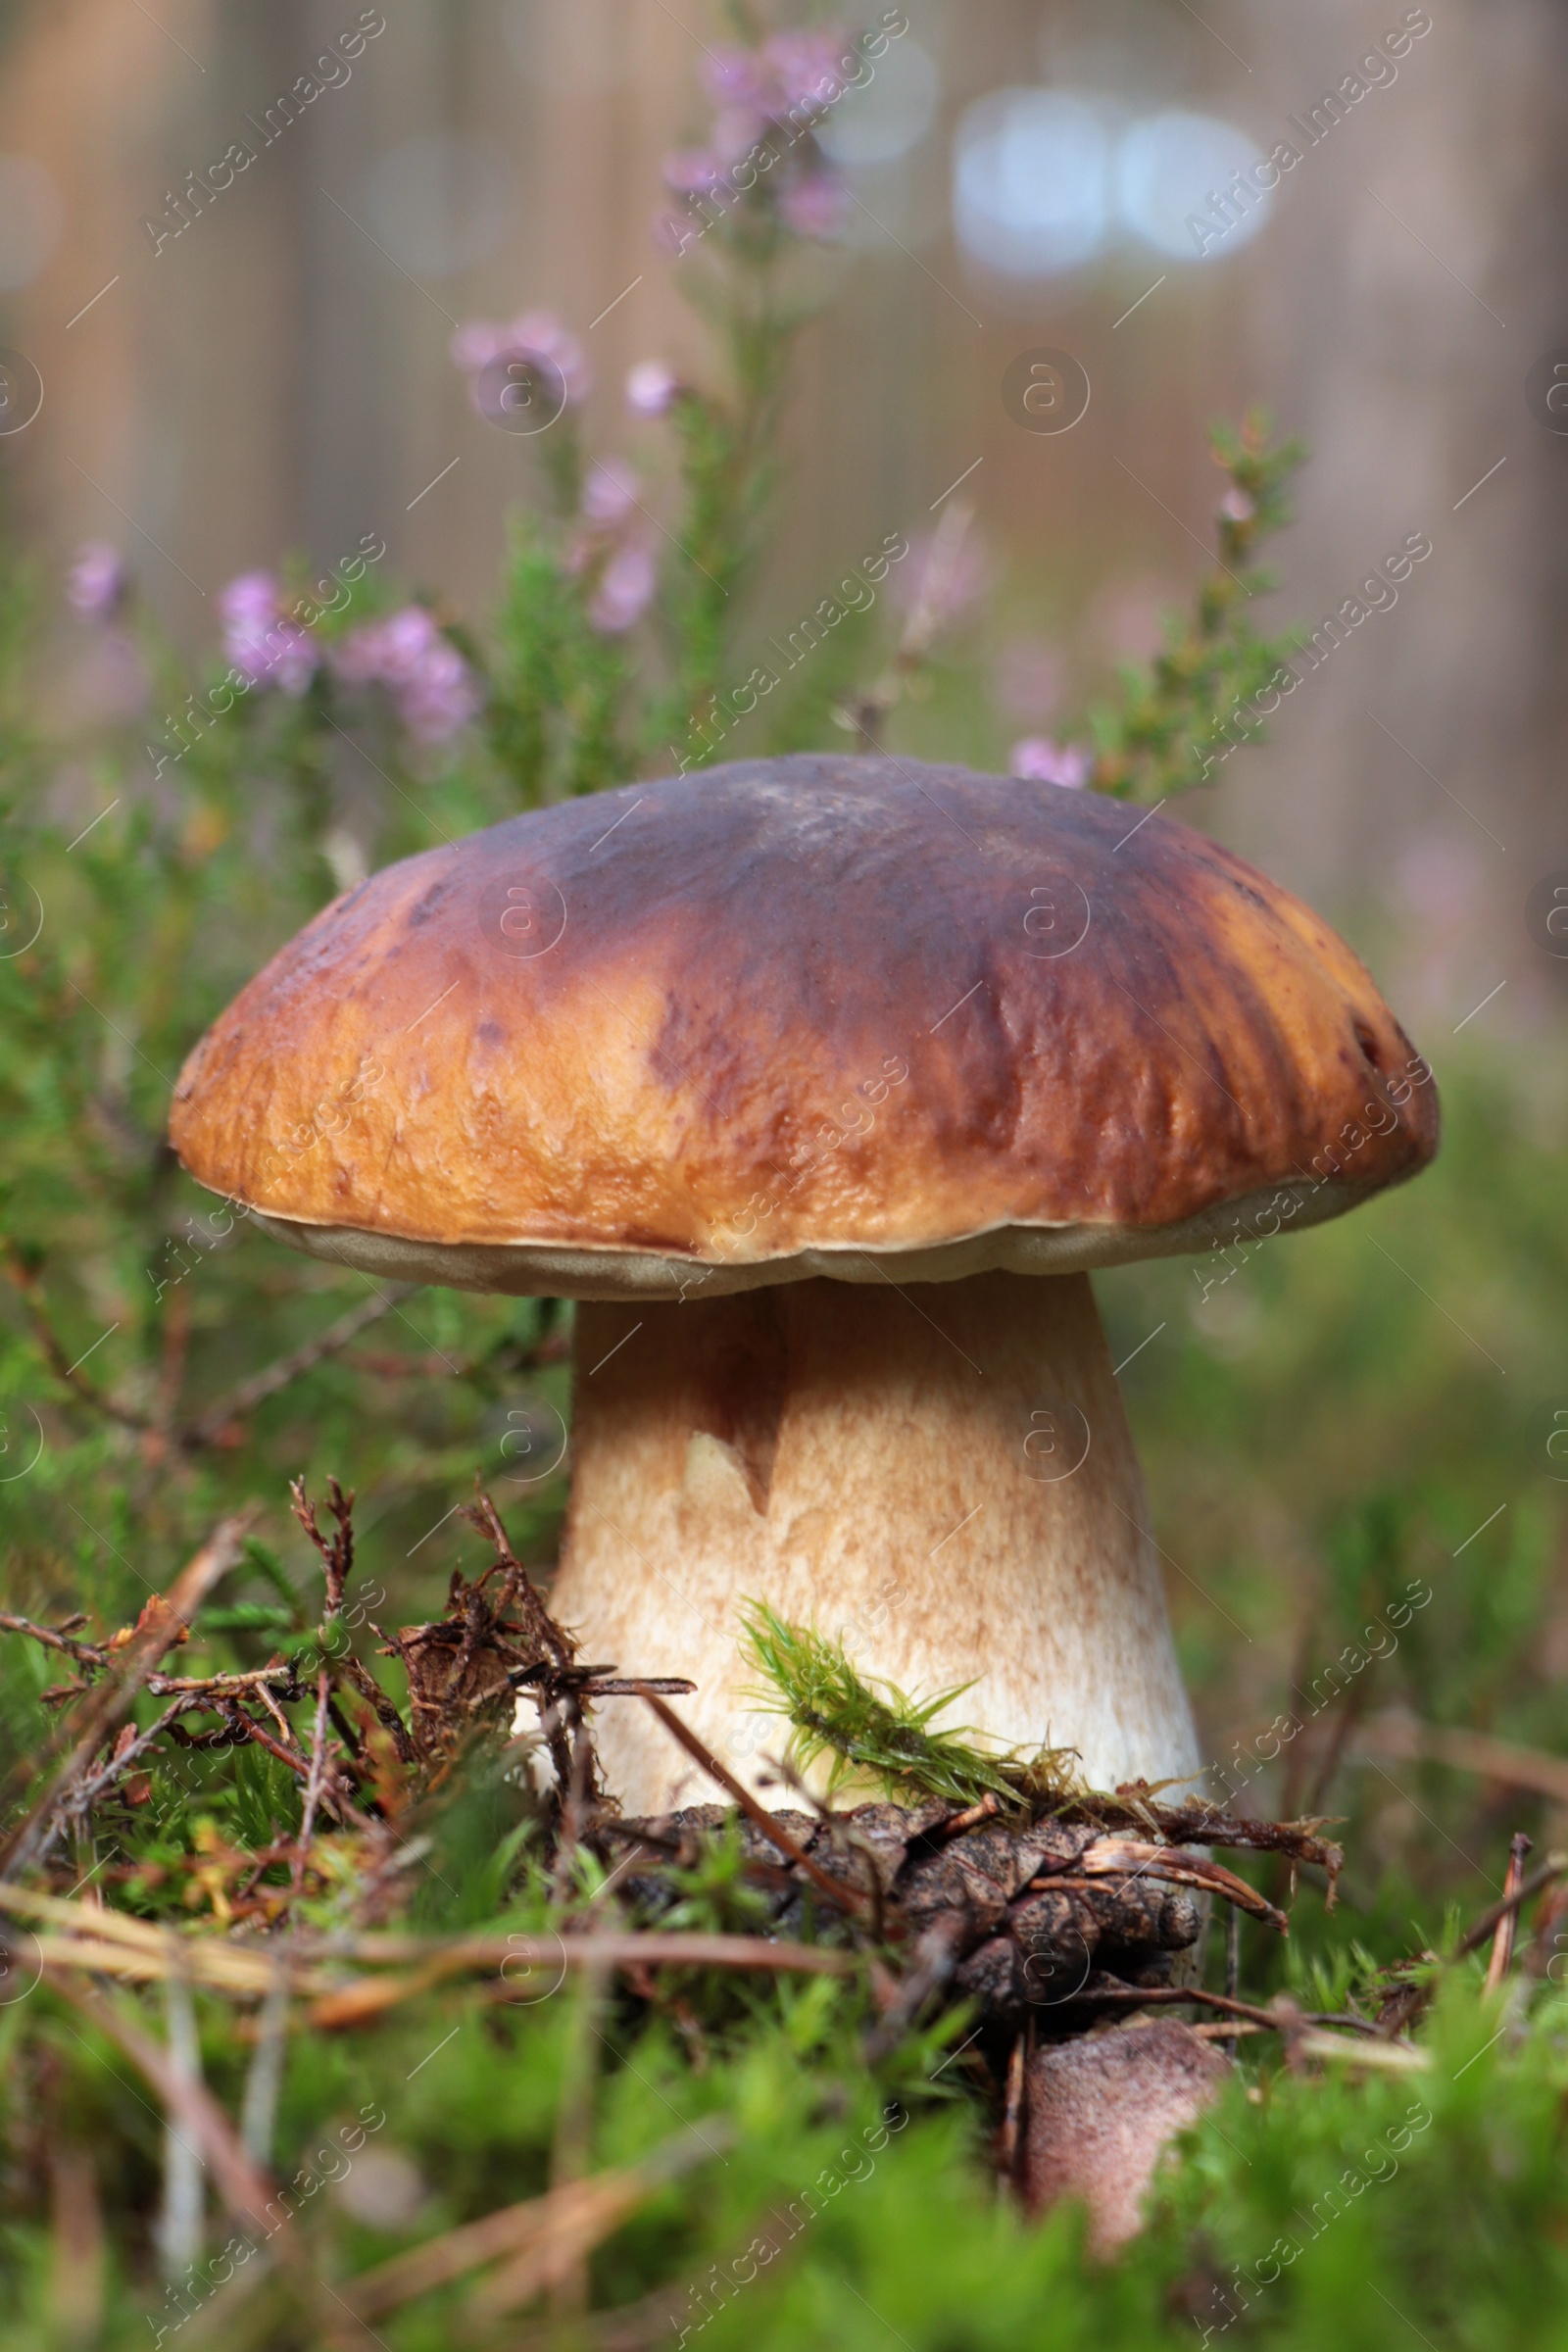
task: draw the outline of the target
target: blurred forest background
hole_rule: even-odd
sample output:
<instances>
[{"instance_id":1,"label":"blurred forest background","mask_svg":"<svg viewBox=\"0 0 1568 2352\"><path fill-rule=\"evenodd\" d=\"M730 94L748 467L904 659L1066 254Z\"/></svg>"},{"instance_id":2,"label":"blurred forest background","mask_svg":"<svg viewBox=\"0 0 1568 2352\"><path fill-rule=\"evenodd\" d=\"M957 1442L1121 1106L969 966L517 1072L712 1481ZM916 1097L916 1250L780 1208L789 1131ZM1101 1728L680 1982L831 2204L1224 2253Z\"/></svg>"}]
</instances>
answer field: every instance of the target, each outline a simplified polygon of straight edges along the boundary
<instances>
[{"instance_id":1,"label":"blurred forest background","mask_svg":"<svg viewBox=\"0 0 1568 2352\"><path fill-rule=\"evenodd\" d=\"M1568 21L1546 0L1433 15L1390 80L1351 104L1264 208L1202 258L1101 221L1095 185L1021 195L1024 247L1054 203L1079 259L1052 267L956 226L955 190L1007 89L1071 97L1114 132L1172 112L1233 125L1237 160L1267 149L1402 16L1391 0L906 0L907 28L826 142L850 194L780 425L779 543L732 615L735 676L888 532L921 533L961 476L984 580L889 733L897 749L994 768L1146 656L1206 564L1217 490L1205 426L1257 401L1311 447L1263 626L1316 625L1412 532L1434 552L1181 812L1301 892L1356 944L1438 1075L1447 1138L1435 1171L1347 1222L1214 1266L1153 1265L1098 1277L1169 1567L1169 1599L1208 1748L1248 1806L1345 1813L1354 1932L1393 1944L1497 1886L1510 1830L1568 1838L1568 1381L1562 1157L1568 1139L1567 970L1543 912L1568 853L1560 771L1568 705L1567 448L1526 379L1565 336ZM379 537L386 573L478 631L493 602L509 505L537 494L536 457L473 411L448 342L466 321L549 307L587 352L589 440L647 468L645 499L668 538L668 448L623 412L625 371L649 357L710 379L710 338L652 233L662 157L700 129L699 71L725 19L708 0L391 0L360 20L348 0L61 0L46 10L12 4L0 55L0 340L42 376L42 412L0 441L8 536L6 962L0 1157L13 1284L0 1297L9 1605L46 1616L90 1592L107 1624L167 1582L222 1501L261 1497L255 1605L305 1571L286 1478L359 1488L361 1565L395 1614L423 1615L464 1542L445 1522L481 1468L532 1560L549 1562L564 1491L551 1440L567 1408L559 1331L542 1308L429 1290L368 1305L364 1283L217 1227L159 1147L172 1076L206 1020L312 909L358 871L515 806L484 759L270 709L206 740L176 777L153 775L169 713L216 657L222 584L299 559L307 578ZM351 72L161 248L146 227L331 41L384 16ZM1001 396L1007 364L1038 346L1068 350L1090 375L1091 407L1069 433L1022 431ZM111 541L133 574L135 622L84 623L63 595L74 550ZM733 749L839 742L823 677ZM365 1327L267 1395L246 1386L358 1314ZM1363 1636L1415 1579L1432 1594L1383 1657ZM14 1691L12 1738L39 1736L30 1690Z\"/></svg>"}]
</instances>

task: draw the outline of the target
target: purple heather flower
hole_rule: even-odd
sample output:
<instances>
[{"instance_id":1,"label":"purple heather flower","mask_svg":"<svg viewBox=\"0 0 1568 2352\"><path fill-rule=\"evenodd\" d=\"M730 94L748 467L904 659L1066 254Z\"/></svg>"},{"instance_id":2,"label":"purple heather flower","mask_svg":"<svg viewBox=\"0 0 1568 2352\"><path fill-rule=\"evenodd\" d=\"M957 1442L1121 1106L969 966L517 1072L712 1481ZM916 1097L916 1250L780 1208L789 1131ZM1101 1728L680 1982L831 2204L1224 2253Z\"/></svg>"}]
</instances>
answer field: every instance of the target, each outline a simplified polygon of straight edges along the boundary
<instances>
[{"instance_id":1,"label":"purple heather flower","mask_svg":"<svg viewBox=\"0 0 1568 2352\"><path fill-rule=\"evenodd\" d=\"M657 576L653 556L644 541L636 540L624 542L612 552L605 565L588 607L588 620L597 631L608 635L620 634L631 628L644 613L656 590Z\"/></svg>"},{"instance_id":2,"label":"purple heather flower","mask_svg":"<svg viewBox=\"0 0 1568 2352\"><path fill-rule=\"evenodd\" d=\"M96 539L79 546L72 563L66 593L70 604L79 617L88 621L106 621L111 618L126 591L127 581L121 555L112 543Z\"/></svg>"},{"instance_id":3,"label":"purple heather flower","mask_svg":"<svg viewBox=\"0 0 1568 2352\"><path fill-rule=\"evenodd\" d=\"M334 651L334 665L339 676L349 684L385 686L403 723L417 740L437 743L455 734L476 714L481 699L478 680L425 607L411 604L381 621L366 623L350 631Z\"/></svg>"},{"instance_id":4,"label":"purple heather flower","mask_svg":"<svg viewBox=\"0 0 1568 2352\"><path fill-rule=\"evenodd\" d=\"M843 36L833 31L797 29L775 33L764 44L761 55L770 68L786 113L792 106L824 109L833 103L846 87L840 65L845 46Z\"/></svg>"},{"instance_id":5,"label":"purple heather flower","mask_svg":"<svg viewBox=\"0 0 1568 2352\"><path fill-rule=\"evenodd\" d=\"M1087 783L1093 766L1093 755L1088 746L1076 744L1059 745L1049 736L1026 737L1013 746L1008 759L1009 774L1018 779L1047 783L1069 789L1083 789Z\"/></svg>"},{"instance_id":6,"label":"purple heather flower","mask_svg":"<svg viewBox=\"0 0 1568 2352\"><path fill-rule=\"evenodd\" d=\"M505 324L475 320L458 328L448 343L453 362L470 378L470 395L479 406L479 382L498 362L514 360L560 375L568 404L580 404L592 389L592 374L579 342L551 311L533 310Z\"/></svg>"},{"instance_id":7,"label":"purple heather flower","mask_svg":"<svg viewBox=\"0 0 1568 2352\"><path fill-rule=\"evenodd\" d=\"M449 340L449 354L455 365L466 373L478 374L507 349L507 329L487 321L475 321L456 328Z\"/></svg>"},{"instance_id":8,"label":"purple heather flower","mask_svg":"<svg viewBox=\"0 0 1568 2352\"><path fill-rule=\"evenodd\" d=\"M758 51L732 46L709 52L704 76L710 95L719 107L736 107L759 113L769 112L775 93L767 63Z\"/></svg>"},{"instance_id":9,"label":"purple heather flower","mask_svg":"<svg viewBox=\"0 0 1568 2352\"><path fill-rule=\"evenodd\" d=\"M841 184L824 174L814 173L797 179L780 192L777 211L786 227L798 236L828 242L838 236L843 229L847 208L846 192Z\"/></svg>"},{"instance_id":10,"label":"purple heather flower","mask_svg":"<svg viewBox=\"0 0 1568 2352\"><path fill-rule=\"evenodd\" d=\"M710 148L676 150L665 156L661 166L661 173L667 187L675 194L704 194L722 184L725 177L724 170L717 157Z\"/></svg>"},{"instance_id":11,"label":"purple heather flower","mask_svg":"<svg viewBox=\"0 0 1568 2352\"><path fill-rule=\"evenodd\" d=\"M657 418L667 413L682 389L678 379L667 364L658 360L650 360L636 364L628 373L625 389L626 404L634 415L644 418Z\"/></svg>"},{"instance_id":12,"label":"purple heather flower","mask_svg":"<svg viewBox=\"0 0 1568 2352\"><path fill-rule=\"evenodd\" d=\"M581 492L581 513L591 523L613 527L625 522L637 507L638 476L624 461L612 457L596 463L590 467Z\"/></svg>"},{"instance_id":13,"label":"purple heather flower","mask_svg":"<svg viewBox=\"0 0 1568 2352\"><path fill-rule=\"evenodd\" d=\"M238 575L220 592L217 603L223 629L223 649L226 660L254 687L276 685L283 693L298 700L305 692L321 662L320 646L297 620L284 612L278 579L270 572L258 570Z\"/></svg>"},{"instance_id":14,"label":"purple heather flower","mask_svg":"<svg viewBox=\"0 0 1568 2352\"><path fill-rule=\"evenodd\" d=\"M1220 514L1233 523L1240 525L1251 520L1256 512L1255 503L1250 496L1238 486L1233 486L1220 502Z\"/></svg>"}]
</instances>

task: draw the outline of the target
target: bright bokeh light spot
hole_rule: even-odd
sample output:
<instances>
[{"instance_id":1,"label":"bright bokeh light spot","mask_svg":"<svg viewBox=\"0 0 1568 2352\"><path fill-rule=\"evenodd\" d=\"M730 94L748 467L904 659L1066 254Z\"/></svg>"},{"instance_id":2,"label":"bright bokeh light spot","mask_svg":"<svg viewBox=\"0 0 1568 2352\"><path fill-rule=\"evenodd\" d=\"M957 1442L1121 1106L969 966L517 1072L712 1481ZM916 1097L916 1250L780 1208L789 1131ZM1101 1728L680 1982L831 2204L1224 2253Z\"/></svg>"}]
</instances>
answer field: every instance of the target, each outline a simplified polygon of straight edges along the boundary
<instances>
[{"instance_id":1,"label":"bright bokeh light spot","mask_svg":"<svg viewBox=\"0 0 1568 2352\"><path fill-rule=\"evenodd\" d=\"M1116 201L1125 225L1157 251L1174 259L1197 261L1236 250L1255 234L1270 208L1270 196L1246 182L1250 204L1231 202L1231 222L1210 205L1211 196L1231 194L1231 174L1239 169L1244 173L1260 159L1256 142L1233 123L1207 116L1172 110L1132 124L1121 137L1116 164ZM1196 214L1221 233L1212 242L1195 234L1188 221Z\"/></svg>"},{"instance_id":2,"label":"bright bokeh light spot","mask_svg":"<svg viewBox=\"0 0 1568 2352\"><path fill-rule=\"evenodd\" d=\"M64 208L58 187L48 170L29 156L0 154L0 291L17 291L28 285L46 269L57 248L63 223Z\"/></svg>"},{"instance_id":3,"label":"bright bokeh light spot","mask_svg":"<svg viewBox=\"0 0 1568 2352\"><path fill-rule=\"evenodd\" d=\"M970 105L958 123L955 139L954 215L957 238L973 259L999 273L1023 277L1052 276L1091 260L1102 246L1110 225L1114 145L1102 114L1091 103L1062 92L1015 86L996 92Z\"/></svg>"},{"instance_id":4,"label":"bright bokeh light spot","mask_svg":"<svg viewBox=\"0 0 1568 2352\"><path fill-rule=\"evenodd\" d=\"M940 85L937 68L929 53L906 37L875 61L867 60L873 77L863 87L852 88L834 105L818 132L819 144L834 164L851 169L889 163L907 152L925 136L935 117Z\"/></svg>"}]
</instances>

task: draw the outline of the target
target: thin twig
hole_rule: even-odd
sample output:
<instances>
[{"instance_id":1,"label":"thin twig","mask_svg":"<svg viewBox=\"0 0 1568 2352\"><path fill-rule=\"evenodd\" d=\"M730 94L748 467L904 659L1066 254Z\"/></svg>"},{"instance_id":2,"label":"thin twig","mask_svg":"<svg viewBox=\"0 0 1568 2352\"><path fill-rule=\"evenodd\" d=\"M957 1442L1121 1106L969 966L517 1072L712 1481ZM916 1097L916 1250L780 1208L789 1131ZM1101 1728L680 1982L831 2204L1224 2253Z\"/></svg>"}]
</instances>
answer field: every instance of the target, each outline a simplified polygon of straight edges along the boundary
<instances>
[{"instance_id":1,"label":"thin twig","mask_svg":"<svg viewBox=\"0 0 1568 2352\"><path fill-rule=\"evenodd\" d=\"M761 1832L794 1864L839 1908L849 1908L864 1913L870 1907L868 1896L860 1889L829 1876L796 1842L762 1804L744 1787L648 1685L639 1685L637 1691L685 1750L720 1785Z\"/></svg>"},{"instance_id":2,"label":"thin twig","mask_svg":"<svg viewBox=\"0 0 1568 2352\"><path fill-rule=\"evenodd\" d=\"M51 1629L20 1616L0 1612L0 1631L21 1633L49 1647L65 1653L79 1665L100 1669L108 1664L110 1653L101 1645L74 1639L70 1629L86 1622L85 1616L77 1615L68 1620L63 1628Z\"/></svg>"},{"instance_id":3,"label":"thin twig","mask_svg":"<svg viewBox=\"0 0 1568 2352\"><path fill-rule=\"evenodd\" d=\"M1568 1873L1568 1855L1554 1850L1548 1854L1542 1866L1518 1886L1485 1911L1466 1933L1455 1947L1452 1957L1458 1959L1479 1948L1493 1934L1498 1923L1510 1912L1515 1912L1550 1883Z\"/></svg>"},{"instance_id":4,"label":"thin twig","mask_svg":"<svg viewBox=\"0 0 1568 2352\"><path fill-rule=\"evenodd\" d=\"M318 1675L318 1702L313 1734L311 1757L293 1878L295 1893L302 1889L308 1854L315 1828L316 1815L320 1801L326 1767L326 1724L330 1683L327 1669L323 1666Z\"/></svg>"},{"instance_id":5,"label":"thin twig","mask_svg":"<svg viewBox=\"0 0 1568 2352\"><path fill-rule=\"evenodd\" d=\"M1066 2007L1113 2005L1165 2006L1191 2003L1249 2021L1263 2029L1289 2034L1302 2025L1342 2027L1369 2038L1379 2038L1371 2023L1348 2013L1303 2013L1293 2009L1283 2013L1197 1987L1181 1986L1139 1987L1104 1984L1081 1989L1054 2006Z\"/></svg>"},{"instance_id":6,"label":"thin twig","mask_svg":"<svg viewBox=\"0 0 1568 2352\"><path fill-rule=\"evenodd\" d=\"M1027 2033L1021 2030L1015 2035L1009 2057L1006 2075L1004 2111L999 2145L998 2170L1003 2180L1010 2184L1016 2180L1020 2154L1026 2076Z\"/></svg>"},{"instance_id":7,"label":"thin twig","mask_svg":"<svg viewBox=\"0 0 1568 2352\"><path fill-rule=\"evenodd\" d=\"M1490 1995L1497 1990L1506 1977L1512 1962L1518 1914L1518 1897L1524 1882L1524 1858L1534 1843L1527 1835L1520 1833L1511 1838L1504 1886L1504 1900L1511 1896L1516 1898L1496 1924L1484 1990Z\"/></svg>"}]
</instances>

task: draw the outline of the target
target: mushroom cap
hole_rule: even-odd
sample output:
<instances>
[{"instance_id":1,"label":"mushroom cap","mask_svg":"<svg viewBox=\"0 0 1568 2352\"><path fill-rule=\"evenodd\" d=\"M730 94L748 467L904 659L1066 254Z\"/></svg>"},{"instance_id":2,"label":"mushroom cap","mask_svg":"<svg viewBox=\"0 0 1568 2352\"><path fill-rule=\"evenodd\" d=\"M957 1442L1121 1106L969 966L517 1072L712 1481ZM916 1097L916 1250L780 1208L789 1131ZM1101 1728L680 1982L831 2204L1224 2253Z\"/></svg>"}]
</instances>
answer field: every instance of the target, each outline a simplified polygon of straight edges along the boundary
<instances>
[{"instance_id":1,"label":"mushroom cap","mask_svg":"<svg viewBox=\"0 0 1568 2352\"><path fill-rule=\"evenodd\" d=\"M1045 1274L1195 1250L1320 1221L1422 1168L1438 1144L1436 1087L1358 958L1312 910L1200 833L1092 794L885 758L799 755L643 783L529 813L386 868L328 906L246 987L189 1056L175 1091L171 1137L187 1169L299 1248L371 1272L482 1290L597 1298L705 1294L812 1276L942 1280L995 1267Z\"/></svg>"}]
</instances>

